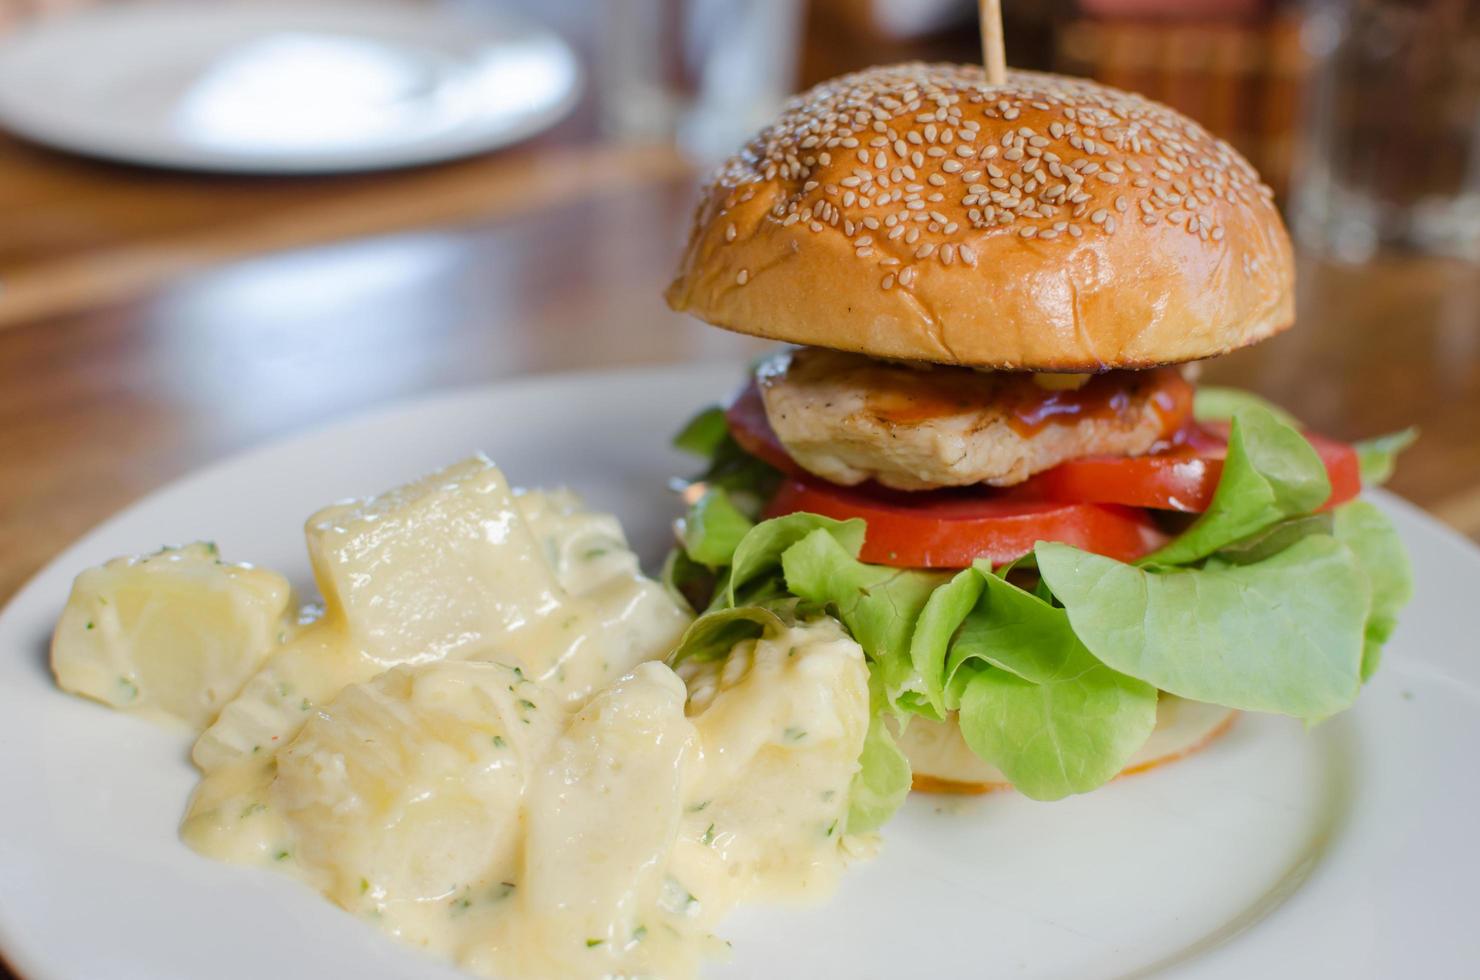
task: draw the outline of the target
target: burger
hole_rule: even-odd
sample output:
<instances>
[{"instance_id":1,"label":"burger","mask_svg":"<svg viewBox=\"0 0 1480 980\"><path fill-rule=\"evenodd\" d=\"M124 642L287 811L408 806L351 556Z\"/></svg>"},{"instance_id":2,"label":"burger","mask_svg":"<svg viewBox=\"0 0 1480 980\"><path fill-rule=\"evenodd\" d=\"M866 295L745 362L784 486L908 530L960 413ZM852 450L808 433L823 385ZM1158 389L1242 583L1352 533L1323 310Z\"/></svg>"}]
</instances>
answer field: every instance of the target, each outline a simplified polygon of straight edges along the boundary
<instances>
[{"instance_id":1,"label":"burger","mask_svg":"<svg viewBox=\"0 0 1480 980\"><path fill-rule=\"evenodd\" d=\"M1351 446L1316 434L1253 394L1196 385L1198 362L1265 340L1294 322L1292 247L1269 190L1235 149L1163 104L1082 79L1020 71L994 86L977 66L909 64L850 73L805 92L718 170L703 192L667 302L716 326L784 344L757 362L735 396L691 420L676 443L708 460L706 471L682 485L689 502L664 579L700 613L675 657L721 657L737 641L812 615L838 617L869 656L876 719L857 776L860 826L881 821L909 788L971 792L1009 785L1038 800L1088 792L1116 776L1186 754L1229 728L1236 711L1275 712L1315 723L1349 707L1372 672L1411 588L1402 546L1380 510L1358 498L1363 482L1382 479L1410 432Z\"/></svg>"}]
</instances>

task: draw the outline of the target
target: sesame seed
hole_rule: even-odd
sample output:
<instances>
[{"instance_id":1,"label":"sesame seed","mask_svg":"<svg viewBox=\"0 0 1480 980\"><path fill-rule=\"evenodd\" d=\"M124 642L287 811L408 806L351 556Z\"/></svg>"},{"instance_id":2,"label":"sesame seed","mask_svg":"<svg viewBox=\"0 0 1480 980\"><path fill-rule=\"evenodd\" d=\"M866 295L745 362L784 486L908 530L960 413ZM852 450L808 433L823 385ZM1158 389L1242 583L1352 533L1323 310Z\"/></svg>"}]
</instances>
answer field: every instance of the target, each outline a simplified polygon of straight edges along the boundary
<instances>
[{"instance_id":1,"label":"sesame seed","mask_svg":"<svg viewBox=\"0 0 1480 980\"><path fill-rule=\"evenodd\" d=\"M896 280L896 273L890 272L883 277L881 284L883 289L887 291L894 287Z\"/></svg>"},{"instance_id":2,"label":"sesame seed","mask_svg":"<svg viewBox=\"0 0 1480 980\"><path fill-rule=\"evenodd\" d=\"M860 257L882 265L900 258L875 251L873 236L904 243L912 254L928 244L943 263L949 253L971 263L961 236L1014 225L1024 237L1083 236L1082 221L1111 234L1134 203L1141 218L1177 226L1203 240L1223 241L1222 208L1265 205L1269 192L1237 153L1190 121L1140 97L1079 80L1011 74L1006 85L989 89L979 67L913 64L869 70L830 81L789 103L781 117L741 154L723 166L717 178L728 210L761 192L775 195L767 213L783 228L800 222L815 233L841 229ZM1055 116L1027 126L1019 115L1029 106ZM1122 182L1141 191L1132 198L1102 190ZM949 197L951 208L961 207L957 222L941 212ZM738 227L725 223L725 241L738 241ZM960 175L960 190L948 190L955 175ZM833 159L840 147L853 157Z\"/></svg>"},{"instance_id":3,"label":"sesame seed","mask_svg":"<svg viewBox=\"0 0 1480 980\"><path fill-rule=\"evenodd\" d=\"M737 273L736 280L737 284L743 286L749 281L749 273L747 269L742 269Z\"/></svg>"}]
</instances>

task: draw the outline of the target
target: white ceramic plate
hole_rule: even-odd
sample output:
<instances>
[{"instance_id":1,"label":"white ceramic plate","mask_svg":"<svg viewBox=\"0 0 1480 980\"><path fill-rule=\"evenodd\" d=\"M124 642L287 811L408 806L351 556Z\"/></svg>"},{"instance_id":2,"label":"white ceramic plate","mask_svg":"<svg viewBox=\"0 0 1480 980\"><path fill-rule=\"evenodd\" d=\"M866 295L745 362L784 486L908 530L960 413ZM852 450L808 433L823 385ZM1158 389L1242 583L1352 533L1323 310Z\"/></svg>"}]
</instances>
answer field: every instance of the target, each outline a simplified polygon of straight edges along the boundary
<instances>
[{"instance_id":1,"label":"white ceramic plate","mask_svg":"<svg viewBox=\"0 0 1480 980\"><path fill-rule=\"evenodd\" d=\"M43 20L0 41L0 124L39 143L115 160L181 168L251 173L319 173L394 167L452 158L513 143L552 125L575 103L581 74L573 51L554 34L490 2L463 16L422 3L270 0L168 1L104 5L72 15Z\"/></svg>"},{"instance_id":2,"label":"white ceramic plate","mask_svg":"<svg viewBox=\"0 0 1480 980\"><path fill-rule=\"evenodd\" d=\"M809 909L750 908L725 924L736 958L711 970L713 977L787 978L1016 977L1454 977L1473 974L1480 952L1473 897L1479 867L1474 819L1480 808L1480 666L1477 662L1479 551L1399 500L1376 493L1412 550L1418 588L1380 672L1353 711L1308 733L1290 719L1247 717L1205 753L1072 800L1043 805L1003 793L967 801L914 797L887 829L881 858L850 871L833 903ZM308 585L299 527L310 510L340 497L373 493L483 447L523 485L569 484L619 515L649 562L661 555L675 507L664 482L693 464L667 448L667 437L693 410L730 390L740 371L727 366L553 377L454 394L373 414L247 454L181 481L123 512L64 553L20 593L0 618L0 946L30 980L452 977L451 969L397 945L286 877L212 863L179 844L174 830L193 782L185 739L54 690L45 667L46 638L77 571L112 556L200 538L216 539L227 557L277 568Z\"/></svg>"}]
</instances>

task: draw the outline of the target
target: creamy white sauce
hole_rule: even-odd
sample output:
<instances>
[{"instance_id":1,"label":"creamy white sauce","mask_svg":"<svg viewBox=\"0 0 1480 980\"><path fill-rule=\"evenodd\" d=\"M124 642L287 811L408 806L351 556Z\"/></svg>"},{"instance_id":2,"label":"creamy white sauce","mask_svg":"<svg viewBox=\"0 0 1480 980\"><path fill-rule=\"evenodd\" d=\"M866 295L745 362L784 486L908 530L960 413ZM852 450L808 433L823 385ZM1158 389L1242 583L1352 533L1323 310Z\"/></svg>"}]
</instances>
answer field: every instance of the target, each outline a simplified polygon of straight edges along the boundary
<instances>
[{"instance_id":1,"label":"creamy white sauce","mask_svg":"<svg viewBox=\"0 0 1480 980\"><path fill-rule=\"evenodd\" d=\"M476 457L371 501L328 508L310 519L306 534L325 608L302 625L285 625L272 580L201 571L230 610L257 609L247 598L267 595L274 642L242 641L231 697L196 743L194 758L204 774L181 828L184 840L206 856L287 871L403 942L433 950L482 975L509 977L683 977L726 947L712 932L722 917L740 901L826 896L858 843L844 837L849 792L868 723L867 671L862 652L834 620L822 618L775 637L742 643L724 660L669 669L661 663L689 619L656 584L642 577L614 517L587 512L569 492L514 494L488 460ZM110 639L106 660L70 626L57 632L65 662L105 663L94 674L111 677L143 655L124 640ZM154 582L125 578L74 594L78 617L121 588L148 591ZM182 676L200 677L201 650L220 645L182 643L171 649ZM236 613L212 627L226 637L242 631ZM188 595L170 613L190 618Z\"/></svg>"}]
</instances>

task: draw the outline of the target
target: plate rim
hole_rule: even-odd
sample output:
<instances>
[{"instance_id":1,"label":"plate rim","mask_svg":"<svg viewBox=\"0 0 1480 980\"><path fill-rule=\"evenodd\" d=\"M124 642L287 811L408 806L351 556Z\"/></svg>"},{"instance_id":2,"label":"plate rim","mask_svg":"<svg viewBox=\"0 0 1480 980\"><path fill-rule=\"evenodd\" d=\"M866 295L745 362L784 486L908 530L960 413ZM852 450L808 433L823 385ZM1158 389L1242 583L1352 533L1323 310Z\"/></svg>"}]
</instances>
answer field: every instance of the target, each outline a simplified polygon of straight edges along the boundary
<instances>
[{"instance_id":1,"label":"plate rim","mask_svg":"<svg viewBox=\"0 0 1480 980\"><path fill-rule=\"evenodd\" d=\"M0 87L0 129L24 142L52 151L68 153L90 160L177 172L250 177L305 177L397 171L463 159L518 145L566 121L584 96L589 78L572 44L551 27L519 10L497 4L479 17L449 7L449 19L481 31L516 28L556 46L570 73L570 84L557 101L518 124L495 131L483 127L402 143L379 151L347 150L255 155L188 145L174 140L94 140L66 126L56 126L31 108L29 100L8 96ZM89 29L100 21L146 20L166 12L184 12L187 16L206 17L204 5L186 0L144 0L134 3L88 7L26 25L0 42L0 76L6 69L11 49L29 46L37 36ZM368 0L317 0L313 7L318 13L351 18L358 16L412 22L415 12L390 3L373 3ZM211 6L212 13L231 8L261 12L277 9L296 16L306 9L290 0L263 0L257 3L228 0Z\"/></svg>"}]
</instances>

